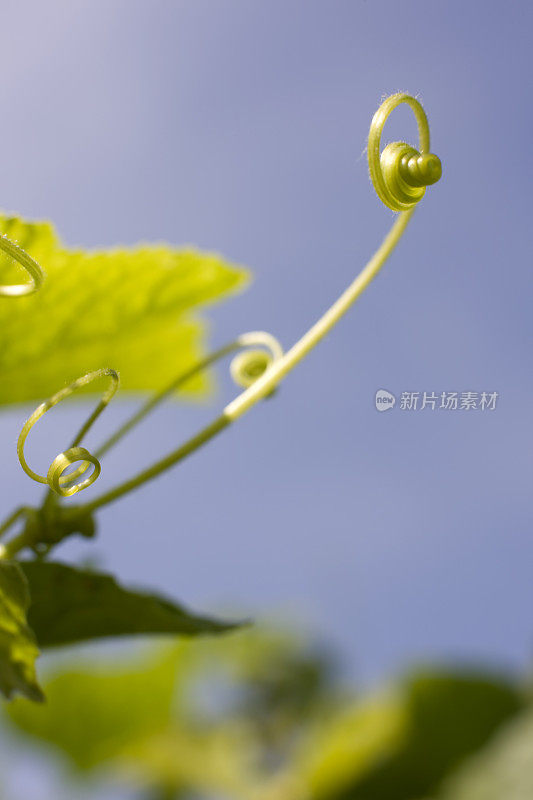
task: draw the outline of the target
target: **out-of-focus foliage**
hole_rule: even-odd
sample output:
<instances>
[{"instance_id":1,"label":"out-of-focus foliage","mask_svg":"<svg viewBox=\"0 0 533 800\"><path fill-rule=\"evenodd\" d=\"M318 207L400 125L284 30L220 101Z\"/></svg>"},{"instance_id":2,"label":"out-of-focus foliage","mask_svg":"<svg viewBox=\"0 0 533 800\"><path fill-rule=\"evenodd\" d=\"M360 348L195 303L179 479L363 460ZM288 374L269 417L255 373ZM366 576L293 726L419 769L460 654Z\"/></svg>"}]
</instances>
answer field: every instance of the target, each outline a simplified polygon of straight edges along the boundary
<instances>
[{"instance_id":1,"label":"out-of-focus foliage","mask_svg":"<svg viewBox=\"0 0 533 800\"><path fill-rule=\"evenodd\" d=\"M439 796L439 800L531 800L533 796L533 709L530 708L501 729L487 747L467 761L447 782L443 791Z\"/></svg>"},{"instance_id":2,"label":"out-of-focus foliage","mask_svg":"<svg viewBox=\"0 0 533 800\"><path fill-rule=\"evenodd\" d=\"M47 647L74 643L96 638L147 633L175 633L189 636L210 633L219 633L233 629L237 625L194 615L181 606L153 594L128 590L120 586L111 575L76 568L65 564L38 560L19 562L28 582L31 598L28 620L40 646Z\"/></svg>"},{"instance_id":3,"label":"out-of-focus foliage","mask_svg":"<svg viewBox=\"0 0 533 800\"><path fill-rule=\"evenodd\" d=\"M136 391L155 389L201 356L202 324L189 316L190 312L243 286L247 277L245 271L226 262L220 256L191 248L179 249L163 244L97 251L68 250L59 239L52 225L46 222L27 222L18 218L0 216L0 231L19 244L42 265L46 274L45 284L36 294L0 303L0 404L43 399L86 372L109 366L119 371L123 389ZM4 255L0 255L1 282L20 281L19 269ZM197 390L203 386L200 378L185 388Z\"/></svg>"},{"instance_id":4,"label":"out-of-focus foliage","mask_svg":"<svg viewBox=\"0 0 533 800\"><path fill-rule=\"evenodd\" d=\"M155 655L149 670L138 655L133 668L117 664L104 670L93 664L56 674L47 685L48 703L44 708L18 699L7 711L18 730L58 748L81 776L103 766L127 784L155 797L244 800L525 800L528 794L507 795L502 787L531 779L531 764L526 755L533 747L533 730L525 693L502 678L469 671L424 669L363 697L338 685L330 658L288 635L245 630L220 639L189 642ZM483 772L490 760L491 782ZM519 779L508 761L525 774ZM154 697L153 714L146 698Z\"/></svg>"},{"instance_id":5,"label":"out-of-focus foliage","mask_svg":"<svg viewBox=\"0 0 533 800\"><path fill-rule=\"evenodd\" d=\"M310 734L297 758L296 769L308 789L308 794L314 798L328 798L342 795L346 787L364 781L373 770L380 771L398 751L407 739L409 720L402 692L397 690L391 690L380 695L359 701L351 699L344 710L340 710L329 719L321 721Z\"/></svg>"},{"instance_id":6,"label":"out-of-focus foliage","mask_svg":"<svg viewBox=\"0 0 533 800\"><path fill-rule=\"evenodd\" d=\"M325 730L314 745L316 764L309 772L311 796L320 800L410 800L427 796L436 790L444 776L467 756L485 744L497 728L521 709L522 702L517 691L504 682L473 674L458 674L429 671L416 674L396 688L400 695L400 707L395 713L403 722L402 727L392 714L393 706L389 706L389 715L381 720L374 718L365 735L363 717L358 731L361 739L367 742L374 741L376 725L382 732L393 724L397 724L397 733L390 746L375 763L346 756L346 741L355 741L353 718L351 731L334 727L333 734Z\"/></svg>"},{"instance_id":7,"label":"out-of-focus foliage","mask_svg":"<svg viewBox=\"0 0 533 800\"><path fill-rule=\"evenodd\" d=\"M81 770L87 770L119 754L131 743L149 739L168 726L172 718L176 677L179 670L179 650L171 650L154 657L136 659L132 666L122 660L119 669L103 669L95 663L90 670L79 668L67 669L51 679L46 685L47 703L39 706L28 703L15 701L6 707L16 724L32 736L57 746L68 756L74 766ZM34 714L37 707L43 712Z\"/></svg>"},{"instance_id":8,"label":"out-of-focus foliage","mask_svg":"<svg viewBox=\"0 0 533 800\"><path fill-rule=\"evenodd\" d=\"M15 692L19 692L32 700L42 700L43 696L35 675L35 661L39 652L32 632L27 623L26 613L30 603L30 598L26 579L19 567L15 564L0 560L0 690L9 698Z\"/></svg>"}]
</instances>

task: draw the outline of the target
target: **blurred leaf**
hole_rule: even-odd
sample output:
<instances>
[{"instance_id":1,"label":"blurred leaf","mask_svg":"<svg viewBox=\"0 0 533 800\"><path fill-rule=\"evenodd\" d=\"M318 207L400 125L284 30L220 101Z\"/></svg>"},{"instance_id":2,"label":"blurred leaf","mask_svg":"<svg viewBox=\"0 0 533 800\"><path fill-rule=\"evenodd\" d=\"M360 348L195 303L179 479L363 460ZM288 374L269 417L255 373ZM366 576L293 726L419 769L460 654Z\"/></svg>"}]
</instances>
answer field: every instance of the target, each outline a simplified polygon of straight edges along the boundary
<instances>
[{"instance_id":1,"label":"blurred leaf","mask_svg":"<svg viewBox=\"0 0 533 800\"><path fill-rule=\"evenodd\" d=\"M331 754L328 763L329 774L334 778L332 784L321 770L312 774L312 800L411 800L424 797L436 790L444 777L466 757L484 745L499 727L521 709L522 703L519 693L505 682L472 674L465 675L428 672L413 677L404 688L404 718L403 735L397 739L392 751L377 762L374 758L363 771L361 761L354 758L354 769L351 776L346 756L353 740L366 739L363 729L346 732L344 743L339 741L338 756ZM342 786L337 783L335 761L337 757L339 772L344 774ZM318 764L324 757L319 750L317 757Z\"/></svg>"},{"instance_id":2,"label":"blurred leaf","mask_svg":"<svg viewBox=\"0 0 533 800\"><path fill-rule=\"evenodd\" d=\"M463 766L447 780L443 792L439 796L440 800L530 800L533 796L533 711L529 710L508 723L481 752L469 758Z\"/></svg>"},{"instance_id":3,"label":"blurred leaf","mask_svg":"<svg viewBox=\"0 0 533 800\"><path fill-rule=\"evenodd\" d=\"M242 712L266 726L269 719L282 716L284 720L296 722L307 717L331 691L330 680L331 666L323 653L306 651L301 652L288 650L280 652L275 660L264 661L249 674L243 688Z\"/></svg>"},{"instance_id":4,"label":"blurred leaf","mask_svg":"<svg viewBox=\"0 0 533 800\"><path fill-rule=\"evenodd\" d=\"M297 680L307 681L312 654L302 637L248 629L231 636L183 643L166 658L170 668L161 667L163 656L147 667L135 660L136 667L69 671L47 684L48 706L45 710L19 700L7 710L22 730L56 744L78 767L89 768L106 761L117 777L159 796L223 796L231 800L451 800L530 800L528 762L533 752L531 718L521 717L524 701L520 692L502 680L473 673L421 672L378 695L358 699L323 681L301 701ZM314 667L326 678L328 673L323 655ZM315 668L311 669L311 687L315 687Z\"/></svg>"},{"instance_id":5,"label":"blurred leaf","mask_svg":"<svg viewBox=\"0 0 533 800\"><path fill-rule=\"evenodd\" d=\"M234 800L309 800L300 782L288 769L292 753L304 726L335 694L328 682L330 662L300 634L253 627L239 631L230 637L211 638L192 642L187 646L192 666L182 685L183 704L171 727L160 736L137 743L124 751L121 758L126 772L145 786L161 786L184 792L185 797L222 797Z\"/></svg>"},{"instance_id":6,"label":"blurred leaf","mask_svg":"<svg viewBox=\"0 0 533 800\"><path fill-rule=\"evenodd\" d=\"M150 661L137 659L133 669L121 663L112 670L108 667L103 670L94 662L88 670L81 669L63 672L46 683L47 704L35 707L24 700L17 700L8 707L9 719L24 733L59 748L79 770L85 770L95 767L120 753L128 744L150 738L165 730L171 718L173 697L180 664L179 649L165 652Z\"/></svg>"},{"instance_id":7,"label":"blurred leaf","mask_svg":"<svg viewBox=\"0 0 533 800\"><path fill-rule=\"evenodd\" d=\"M332 718L321 720L302 748L302 753L296 762L295 772L309 788L309 797L320 799L334 797L346 787L375 767L379 768L396 751L406 734L407 717L405 707L400 694L389 693L382 696L344 705Z\"/></svg>"},{"instance_id":8,"label":"blurred leaf","mask_svg":"<svg viewBox=\"0 0 533 800\"><path fill-rule=\"evenodd\" d=\"M266 731L270 728L288 727L306 719L323 701L328 703L334 690L332 657L320 648L311 646L304 636L295 632L279 631L253 625L230 637L204 640L194 646L199 659L197 675L202 681L220 686L220 680L224 679L233 701L232 713L255 723Z\"/></svg>"},{"instance_id":9,"label":"blurred leaf","mask_svg":"<svg viewBox=\"0 0 533 800\"><path fill-rule=\"evenodd\" d=\"M219 795L236 800L252 800L259 773L257 761L257 745L250 731L232 721L224 725L201 729L191 725L181 727L174 725L161 735L136 743L130 748L126 748L121 755L121 771L147 786L159 786L175 792L184 791L187 798L190 791L196 797Z\"/></svg>"},{"instance_id":10,"label":"blurred leaf","mask_svg":"<svg viewBox=\"0 0 533 800\"><path fill-rule=\"evenodd\" d=\"M220 621L193 615L184 608L155 595L127 590L121 587L111 575L77 569L64 564L42 561L27 561L20 563L29 584L32 601L29 611L28 618L41 647L49 647L105 637L139 634L168 633L192 636L196 635L222 633L236 628L239 624Z\"/></svg>"},{"instance_id":11,"label":"blurred leaf","mask_svg":"<svg viewBox=\"0 0 533 800\"><path fill-rule=\"evenodd\" d=\"M123 388L127 390L147 390L156 388L198 358L201 350L202 326L188 315L191 310L215 300L244 285L246 272L224 261L220 256L190 248L180 249L161 244L103 251L69 250L61 243L52 225L44 222L33 223L0 215L0 231L15 240L41 264L46 273L45 283L37 294L0 303L0 404L41 399L54 393L66 383L91 370L109 366L119 371ZM2 281L21 280L15 268L1 254L0 265ZM203 382L188 385L187 390L198 390Z\"/></svg>"},{"instance_id":12,"label":"blurred leaf","mask_svg":"<svg viewBox=\"0 0 533 800\"><path fill-rule=\"evenodd\" d=\"M206 713L206 694L221 687L197 684L207 665L226 674L229 662L233 660L236 673L247 676L246 696L259 666L258 658L268 661L285 685L285 678L277 662L280 657L290 670L297 659L285 659L286 651L294 654L298 637L282 637L243 630L230 637L198 641L183 641L170 657L178 666L172 694L167 695L168 713L163 712L164 702L159 702L160 687L168 678L148 669L134 656L136 679L132 680L132 670L109 665L75 670L71 668L46 684L48 703L44 713L35 714L29 704L20 701L9 708L10 717L22 731L60 748L71 761L81 769L95 767L106 761L116 775L154 789L154 796L163 796L162 789L185 790L192 792L219 793L236 800L304 800L304 796L293 791L294 778L281 769L270 739L265 741L255 713L238 697L222 716ZM158 722L154 725L144 699L155 693L157 699L153 713ZM268 662L261 666L261 675L268 671ZM280 705L285 706L284 695Z\"/></svg>"},{"instance_id":13,"label":"blurred leaf","mask_svg":"<svg viewBox=\"0 0 533 800\"><path fill-rule=\"evenodd\" d=\"M26 614L30 601L26 579L16 563L0 561L0 689L8 699L16 691L35 701L43 700L43 694L36 680L35 661L39 653L33 634L27 623Z\"/></svg>"}]
</instances>

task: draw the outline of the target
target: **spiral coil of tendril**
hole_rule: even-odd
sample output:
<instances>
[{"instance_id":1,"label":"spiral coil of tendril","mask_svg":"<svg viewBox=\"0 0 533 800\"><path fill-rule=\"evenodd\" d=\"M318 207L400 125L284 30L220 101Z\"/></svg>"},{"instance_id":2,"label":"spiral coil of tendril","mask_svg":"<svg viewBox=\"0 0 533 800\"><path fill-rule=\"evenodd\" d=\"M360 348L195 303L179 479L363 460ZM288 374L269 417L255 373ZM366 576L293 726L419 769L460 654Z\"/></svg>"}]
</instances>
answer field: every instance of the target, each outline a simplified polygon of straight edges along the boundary
<instances>
[{"instance_id":1,"label":"spiral coil of tendril","mask_svg":"<svg viewBox=\"0 0 533 800\"><path fill-rule=\"evenodd\" d=\"M239 347L251 347L252 349L246 350L234 357L230 365L230 373L235 383L244 388L248 388L276 361L282 357L283 350L277 339L269 333L263 332L254 332L241 335L237 340Z\"/></svg>"},{"instance_id":2,"label":"spiral coil of tendril","mask_svg":"<svg viewBox=\"0 0 533 800\"><path fill-rule=\"evenodd\" d=\"M48 485L50 489L60 496L68 497L90 486L99 476L101 469L98 459L87 450L79 445L82 438L113 397L118 388L119 377L115 370L107 368L88 373L59 391L39 406L25 423L19 436L17 450L20 463L25 472L35 481ZM79 389L84 387L93 381L108 376L111 380L110 387L105 391L95 410L79 432L71 446L57 456L52 462L46 476L40 475L32 470L27 464L24 453L24 446L29 433L34 425L46 412ZM74 482L92 466L92 471L86 479L78 483ZM69 474L64 474L68 468L81 461L79 466Z\"/></svg>"},{"instance_id":3,"label":"spiral coil of tendril","mask_svg":"<svg viewBox=\"0 0 533 800\"><path fill-rule=\"evenodd\" d=\"M368 161L371 180L378 196L384 204L394 211L406 211L412 209L423 197L427 186L434 184L440 179L442 172L440 159L430 152L430 136L428 120L420 103L410 95L403 93L397 93L387 98L379 108L372 119L368 141ZM395 142L386 146L380 155L381 136L386 121L391 112L402 103L408 104L414 112L419 132L419 146L418 150L404 142Z\"/></svg>"},{"instance_id":4,"label":"spiral coil of tendril","mask_svg":"<svg viewBox=\"0 0 533 800\"><path fill-rule=\"evenodd\" d=\"M211 354L180 375L146 404L93 454L79 445L82 439L117 391L119 380L117 372L112 369L103 369L88 373L55 394L39 406L25 423L18 438L17 451L21 466L29 477L40 483L47 484L54 493L64 497L72 496L95 482L102 470L98 459L118 441L165 398L192 378L228 354L242 348L250 348L236 355L230 365L231 376L238 385L247 387L260 377L268 367L283 355L283 351L277 339L268 333L259 331L246 333L240 336L234 341ZM28 466L24 453L25 442L33 426L46 412L77 390L83 388L93 381L107 376L111 379L111 385L104 393L98 405L77 435L72 445L53 460L46 476L38 474ZM92 470L89 476L81 482L75 482L92 466ZM66 475L65 471L75 464L79 465Z\"/></svg>"},{"instance_id":5,"label":"spiral coil of tendril","mask_svg":"<svg viewBox=\"0 0 533 800\"><path fill-rule=\"evenodd\" d=\"M30 278L29 283L13 284L0 284L0 296L9 297L17 297L26 296L35 292L39 289L44 280L44 274L42 269L38 263L24 250L19 245L7 238L4 234L0 234L0 249L4 251L7 255L15 261L26 271Z\"/></svg>"}]
</instances>

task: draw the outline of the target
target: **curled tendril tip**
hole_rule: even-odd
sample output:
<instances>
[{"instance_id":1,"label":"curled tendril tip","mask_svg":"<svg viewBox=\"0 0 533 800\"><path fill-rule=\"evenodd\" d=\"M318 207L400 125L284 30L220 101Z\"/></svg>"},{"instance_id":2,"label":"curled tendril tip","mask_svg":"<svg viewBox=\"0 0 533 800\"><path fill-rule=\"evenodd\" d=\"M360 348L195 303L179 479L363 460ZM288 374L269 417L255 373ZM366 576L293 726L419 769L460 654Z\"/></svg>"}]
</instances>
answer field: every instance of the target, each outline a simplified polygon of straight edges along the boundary
<instances>
[{"instance_id":1,"label":"curled tendril tip","mask_svg":"<svg viewBox=\"0 0 533 800\"><path fill-rule=\"evenodd\" d=\"M435 183L440 179L442 172L440 159L430 152L430 136L428 120L424 110L418 100L406 93L397 93L387 98L376 112L371 123L367 147L369 169L372 182L378 196L386 206L397 212L411 210L424 196L426 187ZM395 142L386 146L380 155L381 138L384 126L391 112L402 103L408 104L414 112L419 132L419 148L417 149L404 142Z\"/></svg>"},{"instance_id":2,"label":"curled tendril tip","mask_svg":"<svg viewBox=\"0 0 533 800\"><path fill-rule=\"evenodd\" d=\"M251 348L243 351L234 357L230 365L230 373L235 383L243 388L247 388L266 372L269 367L283 356L283 350L277 339L269 333L263 332L253 332L240 335L237 341L240 347Z\"/></svg>"},{"instance_id":3,"label":"curled tendril tip","mask_svg":"<svg viewBox=\"0 0 533 800\"><path fill-rule=\"evenodd\" d=\"M17 444L17 451L20 463L27 475L37 482L47 484L52 491L61 496L68 497L90 486L99 476L101 469L98 459L79 444L85 434L113 397L119 385L119 377L115 370L107 368L88 373L62 389L40 405L33 413L23 426ZM109 388L104 392L95 410L79 432L69 448L55 457L50 466L46 476L38 474L27 465L24 451L26 440L33 426L45 413L78 390L96 380L108 376L111 381ZM75 482L92 467L92 471L82 482ZM73 472L66 472L76 463L80 464Z\"/></svg>"}]
</instances>

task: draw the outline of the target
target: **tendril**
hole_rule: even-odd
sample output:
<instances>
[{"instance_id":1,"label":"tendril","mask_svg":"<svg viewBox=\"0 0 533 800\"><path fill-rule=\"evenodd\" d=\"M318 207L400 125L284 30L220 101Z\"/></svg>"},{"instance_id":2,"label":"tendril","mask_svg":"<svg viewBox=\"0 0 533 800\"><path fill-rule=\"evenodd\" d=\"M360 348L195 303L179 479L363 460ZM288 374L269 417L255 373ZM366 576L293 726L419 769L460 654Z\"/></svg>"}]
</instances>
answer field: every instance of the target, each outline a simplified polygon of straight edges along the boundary
<instances>
[{"instance_id":1,"label":"tendril","mask_svg":"<svg viewBox=\"0 0 533 800\"><path fill-rule=\"evenodd\" d=\"M189 381L226 356L242 348L263 348L260 350L246 351L236 356L230 367L231 376L239 386L243 377L234 362L242 356L245 370L247 366L246 359L251 359L254 353L264 358L264 369L283 355L283 350L277 339L267 332L257 331L243 334L233 341L223 346L178 375L168 384L150 399L108 439L97 449L96 456L100 458L121 440L128 433L169 396L179 389ZM262 373L258 372L255 379L259 378Z\"/></svg>"},{"instance_id":2,"label":"tendril","mask_svg":"<svg viewBox=\"0 0 533 800\"><path fill-rule=\"evenodd\" d=\"M442 172L440 159L435 155L430 153L430 133L426 115L420 103L414 98L404 93L397 93L386 99L375 114L372 120L368 142L368 160L371 179L377 194L384 204L395 211L406 211L414 207L424 196L426 186L436 183L440 179ZM419 150L404 142L395 142L386 146L380 156L380 148L382 131L389 115L400 103L407 103L413 111L417 122L419 135Z\"/></svg>"},{"instance_id":3,"label":"tendril","mask_svg":"<svg viewBox=\"0 0 533 800\"><path fill-rule=\"evenodd\" d=\"M177 377L164 389L151 399L92 455L79 446L82 437L112 397L117 387L118 377L113 370L102 370L86 375L42 404L24 425L18 444L19 459L23 468L30 477L49 486L57 494L68 496L85 488L96 480L101 469L97 458L115 444L159 403L188 380L224 356L243 347L252 348L235 356L230 367L233 378L244 390L226 406L221 415L179 447L148 468L92 501L68 512L74 518L74 514L89 513L121 497L162 473L198 449L260 401L272 393L284 377L326 336L375 278L400 240L417 204L424 196L426 187L438 181L442 172L440 160L430 152L430 133L426 115L420 103L410 95L398 93L385 100L372 119L368 141L368 159L370 175L375 191L384 204L392 210L400 212L391 229L377 250L354 280L334 303L291 349L284 353L276 339L263 331L244 334ZM55 458L46 478L33 472L25 462L23 449L26 438L32 426L50 408L82 386L102 375L110 375L115 383L107 392L69 449ZM419 143L418 150L404 142L391 143L380 153L382 131L389 115L401 103L407 103L414 113L418 125ZM87 479L73 486L72 481L83 474L92 464L95 469ZM17 552L27 544L23 536L12 545L10 554ZM65 469L77 461L82 463L72 474L64 475Z\"/></svg>"},{"instance_id":4,"label":"tendril","mask_svg":"<svg viewBox=\"0 0 533 800\"><path fill-rule=\"evenodd\" d=\"M282 357L283 351L278 341L271 334L264 332L254 332L241 335L237 341L240 347L251 347L255 349L245 350L234 357L230 365L230 373L235 383L239 386L247 388L253 384L258 378L262 376L271 365ZM260 344L263 349L257 349Z\"/></svg>"},{"instance_id":5,"label":"tendril","mask_svg":"<svg viewBox=\"0 0 533 800\"><path fill-rule=\"evenodd\" d=\"M34 481L48 485L51 490L58 495L65 497L71 496L91 485L99 476L101 469L98 459L85 448L80 446L81 440L110 401L118 388L119 376L114 370L107 368L88 373L59 391L39 406L25 423L19 436L17 450L20 463L23 469ZM77 434L70 447L55 457L50 466L46 476L40 475L31 469L27 464L24 453L25 442L33 426L46 412L79 389L102 377L108 377L112 380L109 387L104 393L96 408ZM93 469L87 478L80 482L76 482L92 465ZM80 464L75 470L65 475L65 471L76 463Z\"/></svg>"},{"instance_id":6,"label":"tendril","mask_svg":"<svg viewBox=\"0 0 533 800\"><path fill-rule=\"evenodd\" d=\"M38 263L23 249L19 245L7 238L4 234L0 234L0 249L4 251L7 255L18 263L29 275L30 281L26 283L16 284L0 284L0 296L9 297L19 297L29 295L37 291L44 281L44 274L42 269Z\"/></svg>"},{"instance_id":7,"label":"tendril","mask_svg":"<svg viewBox=\"0 0 533 800\"><path fill-rule=\"evenodd\" d=\"M118 387L118 374L113 370L102 370L85 375L40 405L24 425L18 440L18 453L20 462L24 470L33 480L47 484L55 493L65 497L75 494L95 482L101 471L99 459L115 445L149 413L167 397L188 381L230 353L243 348L254 348L245 350L234 358L230 368L233 379L239 385L249 385L261 376L266 369L283 355L283 350L277 339L267 332L258 331L243 334L234 341L224 346L177 376L162 390L146 403L92 454L78 446L81 440L114 395ZM52 463L46 477L39 475L29 468L24 456L25 441L33 425L52 407L92 381L109 374L113 381L111 387L105 393L96 409L80 431L69 449L58 455ZM88 470L91 465L93 470L88 478L80 483L72 483ZM78 462L82 463L72 472L64 476L65 469Z\"/></svg>"},{"instance_id":8,"label":"tendril","mask_svg":"<svg viewBox=\"0 0 533 800\"><path fill-rule=\"evenodd\" d=\"M352 283L324 314L291 349L266 370L264 374L227 406L224 412L228 419L233 422L246 412L259 400L273 391L280 382L330 331L375 278L398 243L412 215L415 206L424 196L425 186L437 181L441 174L440 159L430 153L430 139L429 126L425 112L416 99L404 93L398 93L386 99L375 114L371 123L368 141L368 159L371 179L377 194L384 204L393 210L401 212L379 248ZM390 113L399 105L405 102L412 108L416 118L419 134L419 151L404 143L396 143L380 156L380 144L383 127Z\"/></svg>"}]
</instances>

